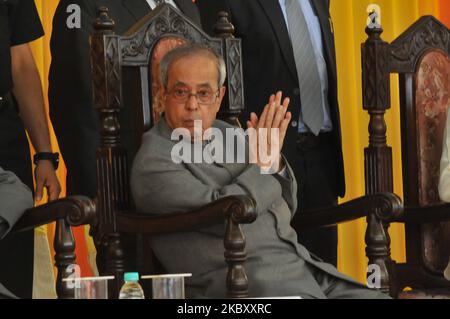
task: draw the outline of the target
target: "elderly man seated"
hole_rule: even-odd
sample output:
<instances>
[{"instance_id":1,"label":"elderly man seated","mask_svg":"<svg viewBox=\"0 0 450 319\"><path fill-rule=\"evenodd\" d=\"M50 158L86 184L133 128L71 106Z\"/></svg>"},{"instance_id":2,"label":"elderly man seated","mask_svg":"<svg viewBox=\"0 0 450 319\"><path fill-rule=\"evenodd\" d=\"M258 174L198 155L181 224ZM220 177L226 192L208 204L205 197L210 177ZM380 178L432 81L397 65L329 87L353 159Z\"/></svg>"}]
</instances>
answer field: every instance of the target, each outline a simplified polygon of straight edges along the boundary
<instances>
[{"instance_id":1,"label":"elderly man seated","mask_svg":"<svg viewBox=\"0 0 450 319\"><path fill-rule=\"evenodd\" d=\"M253 113L247 124L250 132L250 149L245 151L244 161L239 156L239 147L246 144L246 139L231 138L238 141L237 145L224 140L232 126L215 119L224 95L225 68L223 59L207 48L191 45L178 48L168 53L162 60L160 69L163 86L160 93L166 112L158 124L143 136L143 142L133 164L131 183L135 203L139 211L150 214L163 214L193 210L226 196L235 195L249 195L257 202L257 221L243 227L247 242L247 261L245 265L249 281L250 297L280 296L299 296L305 298L389 298L380 292L368 289L350 278L338 272L334 266L322 262L313 256L301 245L297 243L297 235L290 222L296 209L296 181L289 165L283 158L280 152L291 115L287 110L289 99L282 100L281 91L271 97L260 117ZM196 231L157 236L152 239L152 246L157 257L170 273L192 272L194 276L186 284L186 295L191 298L225 298L225 280L227 269L223 255L225 222ZM259 150L271 149L270 157L273 161L264 160ZM231 153L225 161L218 159Z\"/></svg>"},{"instance_id":2,"label":"elderly man seated","mask_svg":"<svg viewBox=\"0 0 450 319\"><path fill-rule=\"evenodd\" d=\"M32 192L23 184L15 174L3 170L0 166L0 240L3 239L19 218L21 217L25 210L33 206ZM0 282L0 299L5 298L15 298L7 289L3 287ZM3 260L1 262L9 262Z\"/></svg>"}]
</instances>

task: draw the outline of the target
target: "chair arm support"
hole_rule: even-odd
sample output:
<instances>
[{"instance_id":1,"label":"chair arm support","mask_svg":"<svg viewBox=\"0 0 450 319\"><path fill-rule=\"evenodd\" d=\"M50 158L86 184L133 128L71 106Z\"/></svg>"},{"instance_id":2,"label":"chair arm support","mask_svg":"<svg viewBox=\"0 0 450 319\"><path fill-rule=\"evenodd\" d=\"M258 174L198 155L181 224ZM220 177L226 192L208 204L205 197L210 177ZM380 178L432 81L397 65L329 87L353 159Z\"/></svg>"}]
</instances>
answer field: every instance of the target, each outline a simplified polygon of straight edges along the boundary
<instances>
[{"instance_id":1,"label":"chair arm support","mask_svg":"<svg viewBox=\"0 0 450 319\"><path fill-rule=\"evenodd\" d=\"M444 204L433 206L419 207L415 207L405 206L405 214L399 218L394 222L404 222L421 224L428 223L439 222L443 222L450 221L450 204L446 203L442 203Z\"/></svg>"},{"instance_id":2,"label":"chair arm support","mask_svg":"<svg viewBox=\"0 0 450 319\"><path fill-rule=\"evenodd\" d=\"M28 209L12 229L13 232L20 232L35 228L58 220L63 219L71 226L78 226L88 224L92 224L95 218L96 205L94 201L84 196L72 196L61 199L36 207Z\"/></svg>"},{"instance_id":3,"label":"chair arm support","mask_svg":"<svg viewBox=\"0 0 450 319\"><path fill-rule=\"evenodd\" d=\"M221 221L230 216L236 223L243 224L251 223L257 218L255 201L247 196L230 196L225 198L218 200L197 210L183 213L174 213L162 215L148 215L138 214L116 213L117 226L118 232L133 233L158 234L192 230L211 225Z\"/></svg>"},{"instance_id":4,"label":"chair arm support","mask_svg":"<svg viewBox=\"0 0 450 319\"><path fill-rule=\"evenodd\" d=\"M380 220L387 222L392 222L400 218L403 214L403 204L400 198L396 195L392 193L381 193L379 194L367 195L336 206L322 209L304 211L301 216L296 216L294 228L298 230L303 229L325 227L333 226L341 223L355 220L367 216L372 213Z\"/></svg>"}]
</instances>

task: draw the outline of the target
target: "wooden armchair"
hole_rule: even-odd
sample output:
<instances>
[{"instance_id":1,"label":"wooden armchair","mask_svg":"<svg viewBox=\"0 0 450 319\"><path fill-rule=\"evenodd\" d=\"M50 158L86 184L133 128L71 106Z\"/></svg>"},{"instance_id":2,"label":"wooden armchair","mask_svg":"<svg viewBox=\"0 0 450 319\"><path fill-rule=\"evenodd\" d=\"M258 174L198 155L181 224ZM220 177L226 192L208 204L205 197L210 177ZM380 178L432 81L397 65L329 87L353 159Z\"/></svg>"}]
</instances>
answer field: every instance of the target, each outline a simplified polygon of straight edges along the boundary
<instances>
[{"instance_id":1,"label":"wooden armchair","mask_svg":"<svg viewBox=\"0 0 450 319\"><path fill-rule=\"evenodd\" d=\"M390 44L383 41L380 36L383 31L380 25L365 29L369 37L362 48L363 88L363 105L370 115L369 138L370 143L365 152L366 194L393 191L392 157L391 148L386 145L386 124L384 120L384 113L390 106L390 73L399 73L401 128L403 187L405 215L397 221L405 223L407 259L406 263L400 264L374 260L389 270L388 281L392 295L402 298L450 297L450 282L444 279L443 272L450 258L450 205L442 203L439 199L438 189L440 160L442 151L443 134L446 121L446 114L450 104L450 31L434 17L426 16L420 19L394 41ZM374 226L381 231L387 225L379 224ZM406 286L414 289L409 292L402 292Z\"/></svg>"},{"instance_id":2,"label":"wooden armchair","mask_svg":"<svg viewBox=\"0 0 450 319\"><path fill-rule=\"evenodd\" d=\"M83 196L73 196L54 201L50 203L29 209L24 214L19 220L13 228L11 232L19 232L28 230L54 222L56 222L56 228L54 241L55 257L55 265L58 271L56 282L56 290L58 298L63 299L70 299L74 298L74 290L64 283L63 279L68 278L74 275L72 266L76 264L75 246L75 242L72 231L70 227L93 224L95 220L95 213L96 209L95 202Z\"/></svg>"},{"instance_id":3,"label":"wooden armchair","mask_svg":"<svg viewBox=\"0 0 450 319\"><path fill-rule=\"evenodd\" d=\"M143 234L147 236L156 234L192 230L228 219L224 241L225 261L228 265L228 274L224 282L227 288L227 297L248 297L248 284L244 266L246 257L244 236L240 224L250 223L256 219L255 204L251 198L244 196L233 196L219 200L197 210L183 214L177 213L156 217L143 216L135 213L129 190L129 165L139 147L142 134L152 126L156 115L153 108L152 87L149 82L155 49L160 41L176 38L185 42L198 43L209 46L224 57L227 69L227 94L218 117L238 127L238 117L244 106L240 40L233 37L233 26L228 22L226 13L220 13L216 29L217 38L211 38L170 5L162 5L155 9L122 36L114 34L114 22L109 18L107 8L102 8L94 25L96 31L91 38L91 59L93 74L94 107L99 111L101 124L101 140L97 155L98 202L97 223L94 232L94 239L103 264L102 273L116 276L117 281L110 295L115 297L122 283L123 272L128 269L139 269L142 258L133 263L129 248L125 248L127 235ZM357 199L348 203L322 211L318 214L305 214L302 225L310 227L321 227L370 215L378 221L388 222L401 216L402 204L398 197L392 194L377 194ZM386 234L368 231L368 242L378 254L389 256L388 240L378 243L377 239ZM156 269L143 268L148 274ZM146 256L151 251L145 249Z\"/></svg>"}]
</instances>

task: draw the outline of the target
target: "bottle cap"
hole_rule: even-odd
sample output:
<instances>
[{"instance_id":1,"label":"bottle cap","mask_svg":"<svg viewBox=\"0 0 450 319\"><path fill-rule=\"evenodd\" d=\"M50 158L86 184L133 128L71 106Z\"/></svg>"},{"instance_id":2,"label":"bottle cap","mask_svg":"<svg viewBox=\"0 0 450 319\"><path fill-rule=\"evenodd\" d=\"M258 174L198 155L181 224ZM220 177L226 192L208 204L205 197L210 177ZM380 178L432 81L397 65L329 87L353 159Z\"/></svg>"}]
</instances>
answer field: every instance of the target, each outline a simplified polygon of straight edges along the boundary
<instances>
[{"instance_id":1,"label":"bottle cap","mask_svg":"<svg viewBox=\"0 0 450 319\"><path fill-rule=\"evenodd\" d=\"M139 281L139 273L137 272L128 272L124 274L124 281Z\"/></svg>"}]
</instances>

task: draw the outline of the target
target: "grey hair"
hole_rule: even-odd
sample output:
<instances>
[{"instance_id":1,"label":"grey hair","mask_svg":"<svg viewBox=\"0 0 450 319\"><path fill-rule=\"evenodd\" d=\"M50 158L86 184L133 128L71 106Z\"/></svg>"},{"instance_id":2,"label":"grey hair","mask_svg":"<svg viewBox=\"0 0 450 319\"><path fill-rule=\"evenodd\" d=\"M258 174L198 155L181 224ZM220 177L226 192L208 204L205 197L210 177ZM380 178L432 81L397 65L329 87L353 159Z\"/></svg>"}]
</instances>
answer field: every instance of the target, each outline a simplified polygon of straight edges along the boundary
<instances>
[{"instance_id":1,"label":"grey hair","mask_svg":"<svg viewBox=\"0 0 450 319\"><path fill-rule=\"evenodd\" d=\"M166 90L167 89L168 83L168 76L169 70L172 64L177 61L181 59L186 57L197 56L204 56L208 57L214 61L216 65L219 76L218 83L219 87L222 87L224 84L226 76L226 68L225 63L223 58L211 49L205 46L200 45L196 44L188 44L176 48L168 52L162 59L160 63L160 76L161 82Z\"/></svg>"}]
</instances>

